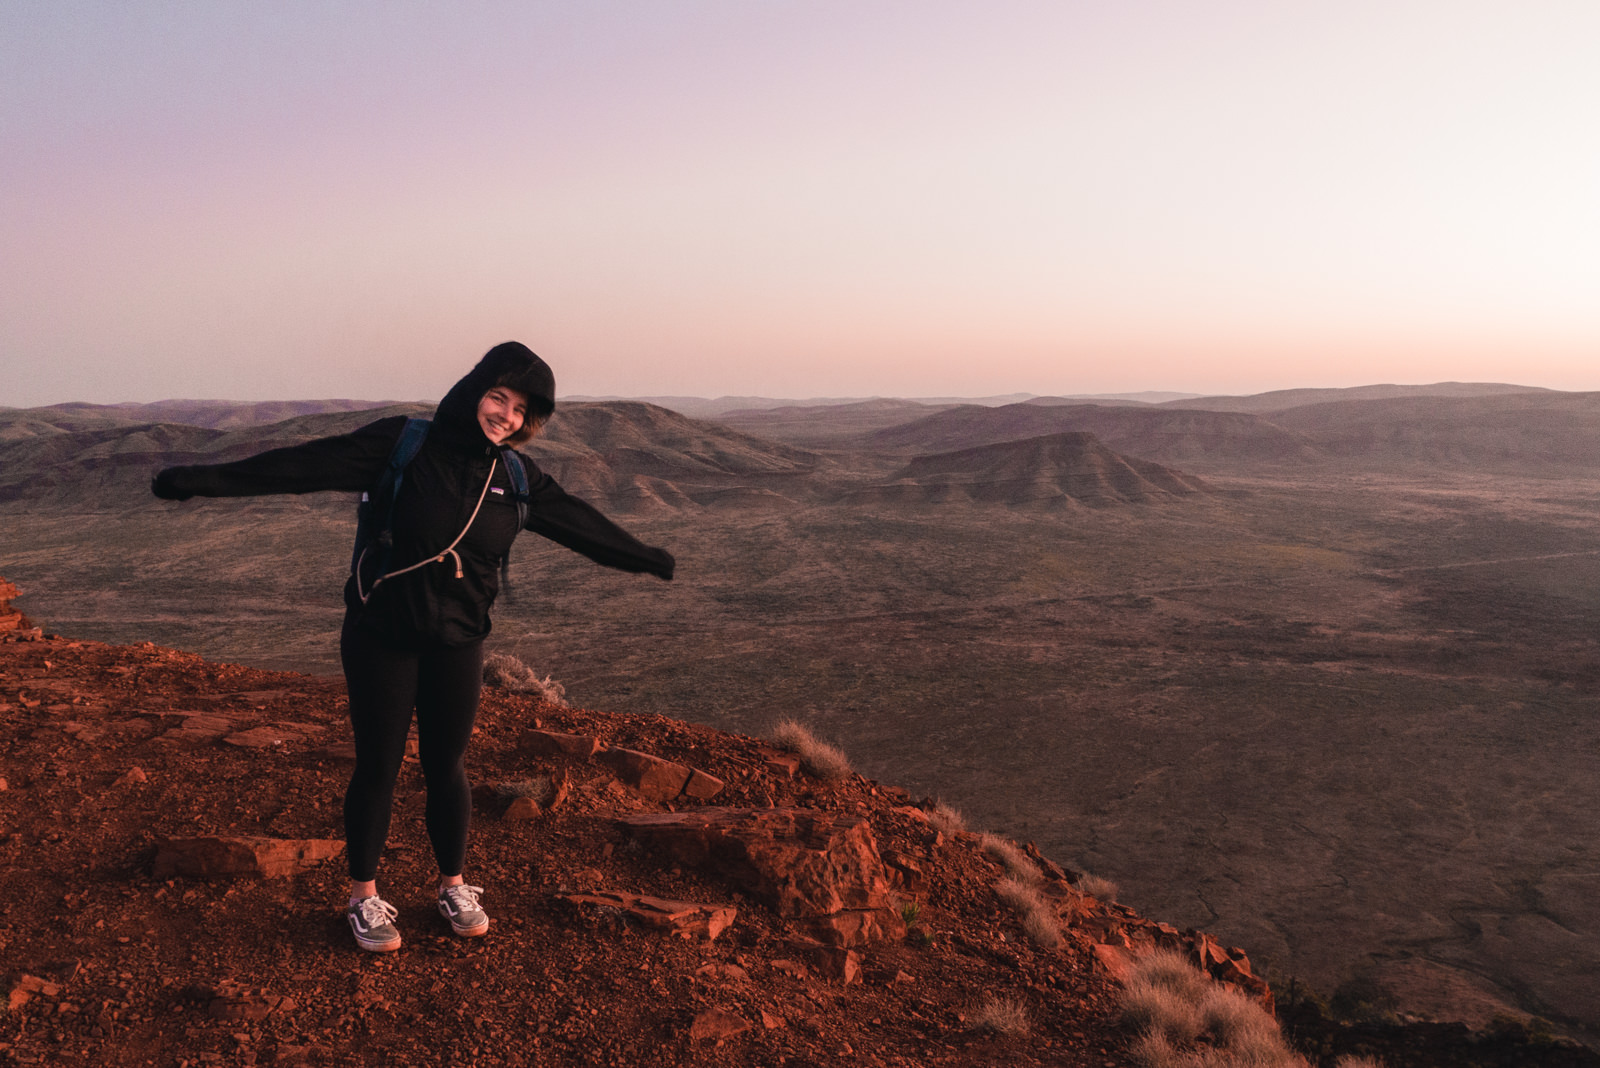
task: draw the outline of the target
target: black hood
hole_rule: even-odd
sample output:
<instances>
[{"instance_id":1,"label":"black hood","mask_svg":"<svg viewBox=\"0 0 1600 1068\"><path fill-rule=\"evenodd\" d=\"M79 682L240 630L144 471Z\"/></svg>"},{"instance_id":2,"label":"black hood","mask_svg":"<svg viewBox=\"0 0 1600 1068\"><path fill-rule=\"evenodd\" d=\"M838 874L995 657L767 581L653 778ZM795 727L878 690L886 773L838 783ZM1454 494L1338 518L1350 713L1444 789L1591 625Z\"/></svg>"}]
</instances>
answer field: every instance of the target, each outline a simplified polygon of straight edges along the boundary
<instances>
[{"instance_id":1,"label":"black hood","mask_svg":"<svg viewBox=\"0 0 1600 1068\"><path fill-rule=\"evenodd\" d=\"M527 397L529 406L528 417L517 433L510 436L504 444L517 446L532 438L538 427L553 414L555 403L555 386L553 373L544 361L523 344L514 341L500 344L491 349L472 370L452 387L438 406L435 422L448 430L483 436L477 421L477 406L483 395L496 386L514 389Z\"/></svg>"}]
</instances>

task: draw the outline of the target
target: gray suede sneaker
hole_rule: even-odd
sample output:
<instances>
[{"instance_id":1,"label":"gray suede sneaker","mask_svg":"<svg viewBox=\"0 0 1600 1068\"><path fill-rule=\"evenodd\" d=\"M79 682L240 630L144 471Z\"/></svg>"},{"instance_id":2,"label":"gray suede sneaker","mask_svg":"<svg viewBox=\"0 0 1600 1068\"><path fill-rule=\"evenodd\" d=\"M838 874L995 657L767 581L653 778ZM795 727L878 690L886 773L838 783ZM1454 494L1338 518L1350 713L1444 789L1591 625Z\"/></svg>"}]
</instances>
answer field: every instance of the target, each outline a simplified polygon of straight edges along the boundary
<instances>
[{"instance_id":1,"label":"gray suede sneaker","mask_svg":"<svg viewBox=\"0 0 1600 1068\"><path fill-rule=\"evenodd\" d=\"M463 884L449 887L441 887L438 896L438 907L441 914L448 919L455 934L466 937L474 937L484 935L489 927L489 919L480 907L478 898L483 892L483 888Z\"/></svg>"},{"instance_id":2,"label":"gray suede sneaker","mask_svg":"<svg viewBox=\"0 0 1600 1068\"><path fill-rule=\"evenodd\" d=\"M397 915L397 909L377 896L373 895L352 903L347 907L347 918L359 947L370 952L391 952L401 947L401 936L392 922Z\"/></svg>"}]
</instances>

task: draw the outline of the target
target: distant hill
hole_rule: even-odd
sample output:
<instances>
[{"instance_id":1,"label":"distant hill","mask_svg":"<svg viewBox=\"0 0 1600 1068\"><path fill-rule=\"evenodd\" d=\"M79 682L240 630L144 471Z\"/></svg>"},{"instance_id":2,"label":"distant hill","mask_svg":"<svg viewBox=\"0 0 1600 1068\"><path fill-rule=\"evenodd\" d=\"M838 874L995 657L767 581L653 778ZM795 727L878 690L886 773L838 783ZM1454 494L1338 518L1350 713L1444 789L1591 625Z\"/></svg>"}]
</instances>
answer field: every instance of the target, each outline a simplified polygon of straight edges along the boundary
<instances>
[{"instance_id":1,"label":"distant hill","mask_svg":"<svg viewBox=\"0 0 1600 1068\"><path fill-rule=\"evenodd\" d=\"M1486 469L1600 466L1600 393L1570 393L1554 391L1522 391L1493 395L1449 397L1402 397L1305 405L1273 414L1273 422L1310 440L1326 455L1372 462L1399 462L1482 467Z\"/></svg>"},{"instance_id":2,"label":"distant hill","mask_svg":"<svg viewBox=\"0 0 1600 1068\"><path fill-rule=\"evenodd\" d=\"M789 500L779 491L809 492L804 481L822 463L815 455L647 404L621 402L563 405L541 436L524 449L570 489L621 511L741 501L781 505ZM132 505L149 503L148 480L154 472L168 465L226 462L272 448L345 432L388 415L431 416L433 405L409 404L362 411L324 411L267 424L226 429L171 423L122 425L91 418L87 429L65 429L45 420L14 418L0 425L18 432L0 439L0 501L26 501L51 506L117 501ZM77 426L68 415L60 417L67 427Z\"/></svg>"},{"instance_id":3,"label":"distant hill","mask_svg":"<svg viewBox=\"0 0 1600 1068\"><path fill-rule=\"evenodd\" d=\"M1470 397L1522 393L1555 394L1559 391L1510 384L1445 382L1428 385L1379 384L1346 388L1306 388L1272 391L1254 395L1197 397L1163 402L1165 407L1248 413L1273 413L1307 405L1338 401L1392 399L1406 397Z\"/></svg>"},{"instance_id":4,"label":"distant hill","mask_svg":"<svg viewBox=\"0 0 1600 1068\"><path fill-rule=\"evenodd\" d=\"M542 434L524 448L568 490L604 500L617 510L630 511L678 507L690 501L703 505L784 504L811 492L806 481L825 464L817 455L640 401L562 404Z\"/></svg>"},{"instance_id":5,"label":"distant hill","mask_svg":"<svg viewBox=\"0 0 1600 1068\"><path fill-rule=\"evenodd\" d=\"M731 411L715 417L719 423L750 433L796 444L817 447L843 444L866 433L900 425L950 408L956 405L934 405L899 399L874 399L848 404L792 406Z\"/></svg>"},{"instance_id":6,"label":"distant hill","mask_svg":"<svg viewBox=\"0 0 1600 1068\"><path fill-rule=\"evenodd\" d=\"M891 504L935 504L958 500L1020 508L1054 509L1076 505L1109 505L1195 495L1210 490L1202 481L1154 463L1124 456L1105 447L1093 434L1079 432L1055 434L918 457L899 472L892 483L858 490L851 498Z\"/></svg>"},{"instance_id":7,"label":"distant hill","mask_svg":"<svg viewBox=\"0 0 1600 1068\"><path fill-rule=\"evenodd\" d=\"M873 447L906 451L953 450L1066 432L1090 432L1117 452L1165 463L1246 459L1256 461L1303 461L1318 458L1318 449L1305 438L1260 417L1241 413L1191 411L1182 409L1091 405L1053 406L1018 404L992 409L968 405L867 435L865 441Z\"/></svg>"},{"instance_id":8,"label":"distant hill","mask_svg":"<svg viewBox=\"0 0 1600 1068\"><path fill-rule=\"evenodd\" d=\"M106 405L75 402L25 409L0 409L0 440L24 435L106 427L166 423L221 429L265 425L307 415L370 410L395 406L403 402L333 399L325 400L249 402L217 400L169 400L146 403L125 403Z\"/></svg>"},{"instance_id":9,"label":"distant hill","mask_svg":"<svg viewBox=\"0 0 1600 1068\"><path fill-rule=\"evenodd\" d=\"M1136 404L1153 405L1198 398L1198 394L1164 391L1143 391L1134 393L1049 396L1032 397L1022 403L1049 406L1082 404L1086 402L1101 404Z\"/></svg>"},{"instance_id":10,"label":"distant hill","mask_svg":"<svg viewBox=\"0 0 1600 1068\"><path fill-rule=\"evenodd\" d=\"M991 406L1021 402L1034 396L1025 392L1000 396L978 397L923 397L909 398L853 397L839 398L817 397L801 399L790 399L754 396L726 396L713 399L681 396L620 397L614 396L574 396L561 398L560 403L631 400L658 405L696 418L720 418L728 413L790 408L818 408L848 406L884 401L942 406L961 404L975 404Z\"/></svg>"}]
</instances>

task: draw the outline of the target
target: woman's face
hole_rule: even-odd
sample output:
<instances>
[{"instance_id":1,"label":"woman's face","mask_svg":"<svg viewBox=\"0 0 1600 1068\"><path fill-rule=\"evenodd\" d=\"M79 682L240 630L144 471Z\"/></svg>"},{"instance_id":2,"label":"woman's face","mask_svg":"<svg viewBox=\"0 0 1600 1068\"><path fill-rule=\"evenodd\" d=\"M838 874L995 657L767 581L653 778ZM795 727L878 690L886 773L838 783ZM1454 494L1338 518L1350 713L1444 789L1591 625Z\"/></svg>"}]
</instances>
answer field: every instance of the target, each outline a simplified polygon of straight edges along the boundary
<instances>
[{"instance_id":1,"label":"woman's face","mask_svg":"<svg viewBox=\"0 0 1600 1068\"><path fill-rule=\"evenodd\" d=\"M496 386L484 394L477 407L477 419L486 437L495 444L500 444L522 428L527 414L527 399L521 392L502 386Z\"/></svg>"}]
</instances>

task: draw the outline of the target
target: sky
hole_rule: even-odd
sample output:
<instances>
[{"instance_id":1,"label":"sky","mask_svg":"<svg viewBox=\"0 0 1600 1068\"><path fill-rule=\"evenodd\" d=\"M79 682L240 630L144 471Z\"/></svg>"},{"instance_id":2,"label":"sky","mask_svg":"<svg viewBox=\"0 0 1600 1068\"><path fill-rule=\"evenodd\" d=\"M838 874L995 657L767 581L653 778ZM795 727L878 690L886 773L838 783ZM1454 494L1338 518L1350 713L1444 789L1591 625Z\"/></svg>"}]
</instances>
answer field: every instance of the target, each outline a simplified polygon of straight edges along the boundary
<instances>
[{"instance_id":1,"label":"sky","mask_svg":"<svg viewBox=\"0 0 1600 1068\"><path fill-rule=\"evenodd\" d=\"M552 363L561 395L970 396L1178 391L1211 394L1383 382L1490 381L1600 391L1600 4L1592 0L804 0L622 0L429 3L7 0L0 8L0 406L165 399L436 398L492 344L518 338Z\"/></svg>"}]
</instances>

